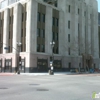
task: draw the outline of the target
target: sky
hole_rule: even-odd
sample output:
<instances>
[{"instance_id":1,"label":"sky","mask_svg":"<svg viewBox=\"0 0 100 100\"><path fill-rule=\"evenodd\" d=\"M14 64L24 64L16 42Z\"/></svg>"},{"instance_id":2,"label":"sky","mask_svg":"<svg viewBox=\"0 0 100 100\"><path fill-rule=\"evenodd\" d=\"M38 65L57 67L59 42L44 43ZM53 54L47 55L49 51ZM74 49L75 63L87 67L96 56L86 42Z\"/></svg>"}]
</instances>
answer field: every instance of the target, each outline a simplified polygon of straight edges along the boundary
<instances>
[{"instance_id":1,"label":"sky","mask_svg":"<svg viewBox=\"0 0 100 100\"><path fill-rule=\"evenodd\" d=\"M98 1L98 10L100 13L100 0L96 0Z\"/></svg>"}]
</instances>

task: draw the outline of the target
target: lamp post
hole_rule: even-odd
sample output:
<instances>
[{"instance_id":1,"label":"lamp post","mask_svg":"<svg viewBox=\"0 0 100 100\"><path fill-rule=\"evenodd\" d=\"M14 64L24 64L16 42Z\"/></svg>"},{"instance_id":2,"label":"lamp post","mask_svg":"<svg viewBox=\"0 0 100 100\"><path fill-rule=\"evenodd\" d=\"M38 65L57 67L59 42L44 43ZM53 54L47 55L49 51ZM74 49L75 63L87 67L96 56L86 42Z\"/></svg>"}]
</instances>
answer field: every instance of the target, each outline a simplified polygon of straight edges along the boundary
<instances>
[{"instance_id":1,"label":"lamp post","mask_svg":"<svg viewBox=\"0 0 100 100\"><path fill-rule=\"evenodd\" d=\"M17 74L21 74L20 73L19 67L21 59L20 54L20 48L22 44L21 42L17 42Z\"/></svg>"},{"instance_id":2,"label":"lamp post","mask_svg":"<svg viewBox=\"0 0 100 100\"><path fill-rule=\"evenodd\" d=\"M50 75L53 75L54 71L53 73L54 68L53 65L54 59L53 58L54 58L53 54L53 50L55 43L53 40L52 42L50 42L51 47L52 51L52 60L50 63L50 67L51 67L50 71Z\"/></svg>"}]
</instances>

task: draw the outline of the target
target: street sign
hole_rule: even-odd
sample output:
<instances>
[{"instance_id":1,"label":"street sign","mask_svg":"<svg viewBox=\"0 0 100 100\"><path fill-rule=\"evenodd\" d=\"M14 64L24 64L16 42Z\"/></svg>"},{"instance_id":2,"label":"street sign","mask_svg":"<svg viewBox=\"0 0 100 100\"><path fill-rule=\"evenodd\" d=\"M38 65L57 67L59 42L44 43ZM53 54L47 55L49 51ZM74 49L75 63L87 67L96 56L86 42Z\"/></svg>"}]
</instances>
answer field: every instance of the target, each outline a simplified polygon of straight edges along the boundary
<instances>
[{"instance_id":1,"label":"street sign","mask_svg":"<svg viewBox=\"0 0 100 100\"><path fill-rule=\"evenodd\" d=\"M4 49L8 50L10 48L8 47L4 47Z\"/></svg>"}]
</instances>

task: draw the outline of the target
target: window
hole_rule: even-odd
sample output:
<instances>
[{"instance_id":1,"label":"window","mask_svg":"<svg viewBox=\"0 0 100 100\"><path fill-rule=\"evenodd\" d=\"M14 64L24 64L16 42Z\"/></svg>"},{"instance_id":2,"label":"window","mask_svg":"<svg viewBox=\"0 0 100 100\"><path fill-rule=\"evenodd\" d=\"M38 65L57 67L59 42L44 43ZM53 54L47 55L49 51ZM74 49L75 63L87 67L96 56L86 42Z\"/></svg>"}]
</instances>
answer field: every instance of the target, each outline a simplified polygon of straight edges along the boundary
<instances>
[{"instance_id":1,"label":"window","mask_svg":"<svg viewBox=\"0 0 100 100\"><path fill-rule=\"evenodd\" d=\"M58 41L58 33L56 33L55 36L55 40Z\"/></svg>"},{"instance_id":2,"label":"window","mask_svg":"<svg viewBox=\"0 0 100 100\"><path fill-rule=\"evenodd\" d=\"M37 17L38 21L40 21L41 17L41 15L38 11L38 19Z\"/></svg>"},{"instance_id":3,"label":"window","mask_svg":"<svg viewBox=\"0 0 100 100\"><path fill-rule=\"evenodd\" d=\"M84 11L84 16L86 16L86 11Z\"/></svg>"},{"instance_id":4,"label":"window","mask_svg":"<svg viewBox=\"0 0 100 100\"><path fill-rule=\"evenodd\" d=\"M55 53L55 48L53 46L53 53Z\"/></svg>"},{"instance_id":5,"label":"window","mask_svg":"<svg viewBox=\"0 0 100 100\"><path fill-rule=\"evenodd\" d=\"M55 2L55 7L57 7L57 2Z\"/></svg>"},{"instance_id":6,"label":"window","mask_svg":"<svg viewBox=\"0 0 100 100\"><path fill-rule=\"evenodd\" d=\"M1 28L3 24L2 21L1 19L1 21Z\"/></svg>"},{"instance_id":7,"label":"window","mask_svg":"<svg viewBox=\"0 0 100 100\"><path fill-rule=\"evenodd\" d=\"M52 39L55 40L55 34L56 33L52 32Z\"/></svg>"},{"instance_id":8,"label":"window","mask_svg":"<svg viewBox=\"0 0 100 100\"><path fill-rule=\"evenodd\" d=\"M22 43L20 50L22 53L23 49L23 45Z\"/></svg>"},{"instance_id":9,"label":"window","mask_svg":"<svg viewBox=\"0 0 100 100\"><path fill-rule=\"evenodd\" d=\"M55 25L55 18L53 16L53 25Z\"/></svg>"},{"instance_id":10,"label":"window","mask_svg":"<svg viewBox=\"0 0 100 100\"><path fill-rule=\"evenodd\" d=\"M78 15L79 13L79 7L78 9Z\"/></svg>"},{"instance_id":11,"label":"window","mask_svg":"<svg viewBox=\"0 0 100 100\"><path fill-rule=\"evenodd\" d=\"M68 63L68 67L70 70L71 66L71 62Z\"/></svg>"},{"instance_id":12,"label":"window","mask_svg":"<svg viewBox=\"0 0 100 100\"><path fill-rule=\"evenodd\" d=\"M92 20L92 14L90 14L90 20Z\"/></svg>"},{"instance_id":13,"label":"window","mask_svg":"<svg viewBox=\"0 0 100 100\"><path fill-rule=\"evenodd\" d=\"M70 56L70 48L68 48L68 53Z\"/></svg>"},{"instance_id":14,"label":"window","mask_svg":"<svg viewBox=\"0 0 100 100\"><path fill-rule=\"evenodd\" d=\"M37 52L40 52L40 44L37 44Z\"/></svg>"},{"instance_id":15,"label":"window","mask_svg":"<svg viewBox=\"0 0 100 100\"><path fill-rule=\"evenodd\" d=\"M68 29L70 29L70 21L68 21Z\"/></svg>"},{"instance_id":16,"label":"window","mask_svg":"<svg viewBox=\"0 0 100 100\"><path fill-rule=\"evenodd\" d=\"M41 45L41 52L45 52L45 46L43 45Z\"/></svg>"},{"instance_id":17,"label":"window","mask_svg":"<svg viewBox=\"0 0 100 100\"><path fill-rule=\"evenodd\" d=\"M45 38L45 30L43 28L41 31L41 37L44 38Z\"/></svg>"},{"instance_id":18,"label":"window","mask_svg":"<svg viewBox=\"0 0 100 100\"><path fill-rule=\"evenodd\" d=\"M70 4L68 7L68 11L70 14Z\"/></svg>"},{"instance_id":19,"label":"window","mask_svg":"<svg viewBox=\"0 0 100 100\"><path fill-rule=\"evenodd\" d=\"M79 63L79 68L81 68L81 63Z\"/></svg>"},{"instance_id":20,"label":"window","mask_svg":"<svg viewBox=\"0 0 100 100\"><path fill-rule=\"evenodd\" d=\"M80 30L79 24L78 22L78 34Z\"/></svg>"},{"instance_id":21,"label":"window","mask_svg":"<svg viewBox=\"0 0 100 100\"><path fill-rule=\"evenodd\" d=\"M58 18L55 18L55 23L57 27L58 25Z\"/></svg>"},{"instance_id":22,"label":"window","mask_svg":"<svg viewBox=\"0 0 100 100\"><path fill-rule=\"evenodd\" d=\"M68 42L70 42L70 34L68 34Z\"/></svg>"},{"instance_id":23,"label":"window","mask_svg":"<svg viewBox=\"0 0 100 100\"><path fill-rule=\"evenodd\" d=\"M37 37L40 37L40 29L38 27L37 32Z\"/></svg>"},{"instance_id":24,"label":"window","mask_svg":"<svg viewBox=\"0 0 100 100\"><path fill-rule=\"evenodd\" d=\"M42 22L45 22L45 14L42 14Z\"/></svg>"},{"instance_id":25,"label":"window","mask_svg":"<svg viewBox=\"0 0 100 100\"><path fill-rule=\"evenodd\" d=\"M56 54L58 54L58 46L56 49Z\"/></svg>"},{"instance_id":26,"label":"window","mask_svg":"<svg viewBox=\"0 0 100 100\"><path fill-rule=\"evenodd\" d=\"M22 23L24 20L24 13L22 13Z\"/></svg>"},{"instance_id":27,"label":"window","mask_svg":"<svg viewBox=\"0 0 100 100\"><path fill-rule=\"evenodd\" d=\"M11 24L11 15L9 19L9 24Z\"/></svg>"}]
</instances>

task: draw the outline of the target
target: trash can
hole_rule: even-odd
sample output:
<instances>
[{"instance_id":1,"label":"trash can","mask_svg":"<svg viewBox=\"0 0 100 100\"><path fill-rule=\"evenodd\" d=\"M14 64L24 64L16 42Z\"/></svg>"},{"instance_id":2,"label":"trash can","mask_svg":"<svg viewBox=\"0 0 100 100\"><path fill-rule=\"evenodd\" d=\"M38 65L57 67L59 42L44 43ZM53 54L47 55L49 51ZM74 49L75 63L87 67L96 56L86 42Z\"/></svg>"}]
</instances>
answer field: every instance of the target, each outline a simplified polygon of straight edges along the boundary
<instances>
[{"instance_id":1,"label":"trash can","mask_svg":"<svg viewBox=\"0 0 100 100\"><path fill-rule=\"evenodd\" d=\"M49 75L54 75L54 74L53 70L49 70Z\"/></svg>"},{"instance_id":2,"label":"trash can","mask_svg":"<svg viewBox=\"0 0 100 100\"><path fill-rule=\"evenodd\" d=\"M20 74L20 71L17 71L17 74Z\"/></svg>"}]
</instances>

